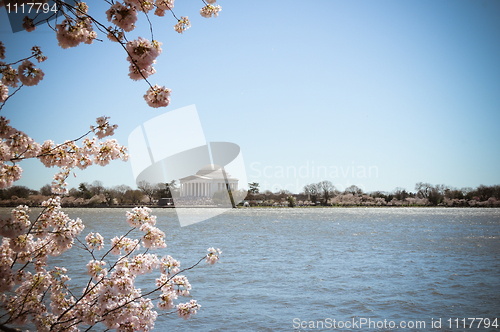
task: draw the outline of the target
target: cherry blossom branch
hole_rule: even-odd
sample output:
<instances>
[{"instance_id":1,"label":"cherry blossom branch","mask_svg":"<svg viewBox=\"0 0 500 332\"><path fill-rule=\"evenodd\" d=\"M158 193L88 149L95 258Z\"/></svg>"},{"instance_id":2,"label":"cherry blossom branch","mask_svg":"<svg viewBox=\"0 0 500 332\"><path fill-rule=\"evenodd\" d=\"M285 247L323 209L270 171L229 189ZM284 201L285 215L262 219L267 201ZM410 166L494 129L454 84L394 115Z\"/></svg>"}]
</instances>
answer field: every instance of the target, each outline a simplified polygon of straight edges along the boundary
<instances>
[{"instance_id":1,"label":"cherry blossom branch","mask_svg":"<svg viewBox=\"0 0 500 332\"><path fill-rule=\"evenodd\" d=\"M90 15L70 5L63 2L61 4L69 9L73 9L74 11L78 11L82 14L84 15L92 21L96 26L100 27L105 31L112 34L125 51L131 60L137 70L146 82L150 87L150 88L154 88L151 84L147 79L140 69L140 68L137 63L131 55L127 49L124 43L118 39L114 33L101 23ZM149 17L146 15L150 24L151 32L152 36L153 35L151 22L149 21ZM60 0L56 0L57 2L61 2Z\"/></svg>"},{"instance_id":2,"label":"cherry blossom branch","mask_svg":"<svg viewBox=\"0 0 500 332\"><path fill-rule=\"evenodd\" d=\"M101 130L107 128L108 125L109 127L109 122L107 122L103 124L96 127L92 127L92 129L87 132L79 137L75 139L59 144L45 152L32 157L23 157L24 154L30 150L28 149L27 149L18 156L14 158L9 159L9 161L14 162L21 161L21 160L37 158L55 155L50 152L52 152L66 145L77 142L96 130L101 129ZM75 151L66 151L69 153L75 153Z\"/></svg>"},{"instance_id":3,"label":"cherry blossom branch","mask_svg":"<svg viewBox=\"0 0 500 332\"><path fill-rule=\"evenodd\" d=\"M173 275L169 278L163 283L159 286L153 290L145 294L136 297L131 300L127 301L123 304L110 310L101 316L104 317L110 314L115 311L120 309L129 304L136 301L137 300L147 296L156 292L166 285L171 279L180 273L187 271L192 269L198 265L205 259L206 259L206 255L197 262L197 263L190 267L181 270Z\"/></svg>"},{"instance_id":4,"label":"cherry blossom branch","mask_svg":"<svg viewBox=\"0 0 500 332\"><path fill-rule=\"evenodd\" d=\"M89 287L91 283L93 278L91 277L87 285L87 287L83 293L83 295L75 301L75 303L59 316L58 320L77 305L80 301L94 289L103 281L108 278L104 277L97 281L96 285L95 283L89 290ZM129 233L135 229L136 228L131 228L125 235L121 237L119 241L109 250L105 254L101 259L101 261L119 244L121 240L125 238ZM122 260L132 254L135 249L138 245L138 242L131 251L124 256L120 257L114 265L110 267L110 271ZM60 322L56 322L56 324L63 324ZM88 252L89 250L90 253L90 250L85 246ZM91 253L94 258L95 261L95 256Z\"/></svg>"},{"instance_id":5,"label":"cherry blossom branch","mask_svg":"<svg viewBox=\"0 0 500 332\"><path fill-rule=\"evenodd\" d=\"M18 88L6 98L0 106L0 111L1 111L7 101L8 100L20 90L24 85L22 83L21 86Z\"/></svg>"},{"instance_id":6,"label":"cherry blossom branch","mask_svg":"<svg viewBox=\"0 0 500 332\"><path fill-rule=\"evenodd\" d=\"M1 116L1 152L4 159L0 163L0 188L9 187L21 177L22 169L16 164L24 159L37 158L47 167L62 166L52 182L52 197L42 203L43 208L34 221L30 222L27 207L18 207L12 211L13 219L2 220L1 235L10 240L3 243L1 260L2 278L1 290L12 295L0 295L1 307L5 314L1 316L0 331L18 331L6 326L5 323L21 324L29 320L41 329L60 330L71 329L83 323L90 326L88 330L101 321L107 324L114 319L113 312L130 316L120 324L123 328L132 323L130 314L149 314L152 310L152 300L147 297L167 286L175 292L173 296L189 294L190 285L186 277L178 274L194 268L205 258L210 265L219 259L213 248L209 249L210 253L188 268L178 271L179 262L170 257L162 258L160 268L162 276L152 290L142 295L134 284L137 276L149 272L158 267L160 261L158 255L149 253L149 249L165 247L165 234L154 226L155 218L137 213L139 220L127 220L132 227L123 237L112 239L112 248L102 255L101 261L97 261L95 249L100 249L103 238L92 233L88 235L86 244L78 236L85 227L80 219L73 220L60 210L61 195L67 193L65 181L74 167L85 168L94 163L105 166L110 160L127 158L126 149L118 145L115 139L101 142L95 139L85 139L81 148L75 144L92 132L96 133L98 140L111 135L116 126L110 127L105 117L97 119L98 125L80 137L57 145L47 140L42 146L20 131L8 125L9 121ZM115 16L119 3L112 0L103 0L110 6L113 27L108 28L87 13L87 4L75 1L74 6L59 0L55 0L57 12L44 21L39 15L25 21L25 30L33 31L37 25L46 21L50 29L57 33L58 44L63 48L74 47L84 42L90 44L97 39L96 31L107 33L110 40L118 42L125 51L131 64L129 76L135 80L144 79L150 88L144 98L151 107L167 106L170 101L170 89L153 85L146 79L155 72L153 65L161 52L161 43L155 40L152 21L148 13L150 9L156 7L155 15L163 16L168 9L178 22L173 28L180 34L191 26L187 17L177 17L165 0L155 3L139 0L137 4L127 3L132 20L124 23ZM36 85L45 74L30 61L34 56L40 63L45 58L38 47L33 47L33 55L4 66L0 64L0 74L4 75L0 84L1 111L7 100L23 87ZM46 268L48 256L56 256L74 246L89 252L93 259L88 266L91 277L84 289L83 295L77 298L71 291L66 269L55 266L48 272ZM137 13L143 9L151 34L152 41L140 38L128 42L126 33L131 22L133 30ZM186 319L199 308L195 300L177 306L177 312ZM141 255L138 250L140 241L126 238L141 222L142 243L146 249ZM119 289L132 291L114 296L112 300L102 298L115 281ZM212 6L203 1L206 7L199 11L204 17L217 16L220 6ZM125 249L124 255L115 260L109 259L109 253L114 253ZM155 316L140 323L151 329ZM5 47L0 42L0 58L5 59ZM109 301L108 306L118 305L111 310L101 304L102 300ZM121 273L126 271L131 275L120 281ZM152 299L165 301L166 293ZM32 266L37 273L26 272ZM17 70L10 66L22 63ZM55 26L51 25L50 20L55 17ZM17 89L9 95L9 87ZM146 305L138 309L139 302ZM170 301L165 307L171 308ZM206 0L212 4L216 0ZM62 22L58 24L60 15Z\"/></svg>"},{"instance_id":7,"label":"cherry blossom branch","mask_svg":"<svg viewBox=\"0 0 500 332\"><path fill-rule=\"evenodd\" d=\"M169 10L172 14L174 18L178 21L179 21L179 20L172 9L172 8L169 7Z\"/></svg>"},{"instance_id":8,"label":"cherry blossom branch","mask_svg":"<svg viewBox=\"0 0 500 332\"><path fill-rule=\"evenodd\" d=\"M29 291L25 296L22 302L21 307L17 316L10 316L4 324L6 324L14 320L13 317L17 318L18 317L23 313L23 310L27 300L31 293L39 284L38 280L37 282L33 284L33 285Z\"/></svg>"},{"instance_id":9,"label":"cherry blossom branch","mask_svg":"<svg viewBox=\"0 0 500 332\"><path fill-rule=\"evenodd\" d=\"M89 252L93 259L93 260L97 260L96 259L93 253L93 250L90 250L78 237L74 238L83 246L79 248L85 250Z\"/></svg>"}]
</instances>

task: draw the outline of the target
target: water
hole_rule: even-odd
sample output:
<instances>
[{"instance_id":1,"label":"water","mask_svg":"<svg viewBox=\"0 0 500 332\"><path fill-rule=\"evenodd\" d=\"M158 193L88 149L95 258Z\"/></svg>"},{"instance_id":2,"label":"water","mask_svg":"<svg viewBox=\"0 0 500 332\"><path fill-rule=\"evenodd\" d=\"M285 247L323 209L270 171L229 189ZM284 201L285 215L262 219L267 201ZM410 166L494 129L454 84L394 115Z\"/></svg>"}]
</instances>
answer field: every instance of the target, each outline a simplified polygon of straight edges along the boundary
<instances>
[{"instance_id":1,"label":"water","mask_svg":"<svg viewBox=\"0 0 500 332\"><path fill-rule=\"evenodd\" d=\"M193 287L192 295L203 307L189 322L170 315L159 317L155 327L159 331L270 331L313 330L301 327L324 325L322 330L327 330L333 320L352 323L370 319L374 325L386 322L415 324L417 320L426 324L406 331L436 331L489 330L466 318L497 318L500 326L500 209L430 208L391 208L259 209L237 209L208 221L180 228L173 209L154 209L154 214L158 216L158 225L167 235L168 248L158 251L162 255L169 254L181 261L181 267L188 267L204 255L209 246L223 249L222 261L213 266L205 264L186 273ZM67 212L73 218L80 217L88 227L84 232L99 231L109 241L111 237L126 233L125 209L71 209ZM75 282L86 281L85 266L89 258L82 250L72 250L70 255L54 258L54 262L74 271L70 275ZM350 331L381 331L390 329L365 325L358 328L356 324ZM147 284L157 277L156 273L147 280L140 280L144 292L152 287ZM437 324L441 319L441 329Z\"/></svg>"}]
</instances>

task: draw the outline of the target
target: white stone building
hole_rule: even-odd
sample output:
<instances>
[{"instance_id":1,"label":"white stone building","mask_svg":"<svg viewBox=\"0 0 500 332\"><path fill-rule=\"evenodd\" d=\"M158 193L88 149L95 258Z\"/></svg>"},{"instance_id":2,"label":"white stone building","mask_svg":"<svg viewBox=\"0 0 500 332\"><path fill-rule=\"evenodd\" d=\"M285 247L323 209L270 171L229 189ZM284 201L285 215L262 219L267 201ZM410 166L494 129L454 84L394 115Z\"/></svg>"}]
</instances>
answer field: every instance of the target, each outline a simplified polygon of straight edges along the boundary
<instances>
[{"instance_id":1,"label":"white stone building","mask_svg":"<svg viewBox=\"0 0 500 332\"><path fill-rule=\"evenodd\" d=\"M223 170L219 165L207 165L195 174L184 178L180 178L180 197L212 197L215 192L225 189L228 185L230 190L234 192L238 190L238 179L231 177L231 175Z\"/></svg>"}]
</instances>

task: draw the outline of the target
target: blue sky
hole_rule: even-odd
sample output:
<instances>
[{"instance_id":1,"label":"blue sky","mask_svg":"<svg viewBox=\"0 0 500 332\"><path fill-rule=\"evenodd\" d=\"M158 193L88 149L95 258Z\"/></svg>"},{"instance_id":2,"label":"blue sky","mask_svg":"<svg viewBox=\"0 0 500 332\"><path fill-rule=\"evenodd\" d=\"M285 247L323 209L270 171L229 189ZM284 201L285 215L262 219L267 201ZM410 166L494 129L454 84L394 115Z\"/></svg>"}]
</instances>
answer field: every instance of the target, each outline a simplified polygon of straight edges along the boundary
<instances>
[{"instance_id":1,"label":"blue sky","mask_svg":"<svg viewBox=\"0 0 500 332\"><path fill-rule=\"evenodd\" d=\"M495 0L473 1L450 0L430 1L263 1L241 2L218 0L223 9L216 19L204 19L198 13L201 2L175 2L176 15L189 16L193 26L181 36L175 32L173 17L154 18L154 37L163 43L163 50L150 81L173 89L170 107L151 110L142 97L149 86L129 79L126 55L118 44L105 41L66 50L59 48L54 34L44 26L31 33L11 33L4 7L0 11L0 38L7 47L7 62L27 55L34 44L40 46L49 59L40 66L46 75L38 87L24 88L1 110L14 126L40 141L50 139L59 142L76 137L87 130L97 116L107 115L119 126L116 137L124 145L132 129L160 114L192 104L196 105L207 141L226 141L238 144L242 149L248 180L261 183L261 189L287 189L297 193L306 184L328 179L340 189L355 183L366 191L390 191L398 187L413 191L415 183L420 181L457 187L500 184L500 60L500 2ZM108 187L120 184L135 186L130 164L116 161L108 167L93 166L70 180L70 187L98 179ZM24 162L24 177L16 183L37 189L50 181L56 169L46 169L35 161ZM141 36L150 39L148 23L142 18L129 39ZM102 4L90 12L104 21L106 7Z\"/></svg>"}]
</instances>

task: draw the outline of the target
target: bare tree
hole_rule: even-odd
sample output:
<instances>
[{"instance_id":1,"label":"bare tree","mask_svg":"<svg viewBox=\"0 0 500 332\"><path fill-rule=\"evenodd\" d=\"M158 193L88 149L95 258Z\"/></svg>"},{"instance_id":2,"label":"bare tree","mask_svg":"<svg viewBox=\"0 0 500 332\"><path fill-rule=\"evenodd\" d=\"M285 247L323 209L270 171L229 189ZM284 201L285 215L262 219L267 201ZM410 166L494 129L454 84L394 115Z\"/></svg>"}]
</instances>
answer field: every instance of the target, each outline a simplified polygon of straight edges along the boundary
<instances>
[{"instance_id":1,"label":"bare tree","mask_svg":"<svg viewBox=\"0 0 500 332\"><path fill-rule=\"evenodd\" d=\"M362 189L361 189L355 185L351 185L351 186L345 189L344 194L362 195L363 193Z\"/></svg>"},{"instance_id":2,"label":"bare tree","mask_svg":"<svg viewBox=\"0 0 500 332\"><path fill-rule=\"evenodd\" d=\"M279 189L274 195L278 197L279 199L286 198L292 194L292 192L286 189Z\"/></svg>"},{"instance_id":3,"label":"bare tree","mask_svg":"<svg viewBox=\"0 0 500 332\"><path fill-rule=\"evenodd\" d=\"M129 203L138 203L142 200L143 196L142 192L139 190L134 190L130 189L126 191L124 195L124 202Z\"/></svg>"},{"instance_id":4,"label":"bare tree","mask_svg":"<svg viewBox=\"0 0 500 332\"><path fill-rule=\"evenodd\" d=\"M152 201L157 191L157 186L150 183L144 180L138 183L137 186L140 191L149 198L149 203L152 204Z\"/></svg>"},{"instance_id":5,"label":"bare tree","mask_svg":"<svg viewBox=\"0 0 500 332\"><path fill-rule=\"evenodd\" d=\"M93 196L98 195L99 195L104 192L105 189L103 185L103 182L98 180L96 180L92 182L92 183L88 188L92 194Z\"/></svg>"},{"instance_id":6,"label":"bare tree","mask_svg":"<svg viewBox=\"0 0 500 332\"><path fill-rule=\"evenodd\" d=\"M329 181L327 180L323 180L325 181L322 181L317 184L319 187L320 191L322 194L322 205L326 206L328 204L328 200L335 194L335 188L333 184Z\"/></svg>"},{"instance_id":7,"label":"bare tree","mask_svg":"<svg viewBox=\"0 0 500 332\"><path fill-rule=\"evenodd\" d=\"M51 185L49 184L48 184L44 185L44 186L40 188L40 194L46 196L51 196L52 194L51 189Z\"/></svg>"},{"instance_id":8,"label":"bare tree","mask_svg":"<svg viewBox=\"0 0 500 332\"><path fill-rule=\"evenodd\" d=\"M306 195L307 193L308 199L310 199L315 204L321 191L321 188L319 184L309 184L305 186L304 187L304 191Z\"/></svg>"},{"instance_id":9,"label":"bare tree","mask_svg":"<svg viewBox=\"0 0 500 332\"><path fill-rule=\"evenodd\" d=\"M404 201L409 195L404 188L398 187L396 189L395 187L393 194L395 199L400 200Z\"/></svg>"},{"instance_id":10,"label":"bare tree","mask_svg":"<svg viewBox=\"0 0 500 332\"><path fill-rule=\"evenodd\" d=\"M125 199L125 194L128 190L132 190L131 189L129 186L125 185L117 185L119 186L115 186L109 191L113 192L114 198L118 200L119 203L124 203Z\"/></svg>"},{"instance_id":11,"label":"bare tree","mask_svg":"<svg viewBox=\"0 0 500 332\"><path fill-rule=\"evenodd\" d=\"M432 185L428 183L419 182L415 184L415 189L419 198L428 198L431 192L432 187L433 189Z\"/></svg>"}]
</instances>

